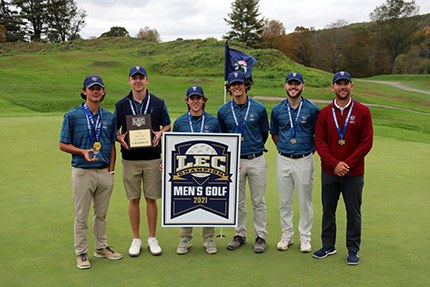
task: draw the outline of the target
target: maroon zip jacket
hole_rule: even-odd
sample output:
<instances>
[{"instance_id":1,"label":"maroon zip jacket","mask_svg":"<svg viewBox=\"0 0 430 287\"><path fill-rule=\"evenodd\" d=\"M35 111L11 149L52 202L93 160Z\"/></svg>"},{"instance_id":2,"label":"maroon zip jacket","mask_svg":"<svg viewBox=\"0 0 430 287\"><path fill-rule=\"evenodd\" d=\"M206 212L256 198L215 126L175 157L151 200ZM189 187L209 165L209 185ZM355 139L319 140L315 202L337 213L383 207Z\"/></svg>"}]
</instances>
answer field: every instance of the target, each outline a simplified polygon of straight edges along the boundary
<instances>
[{"instance_id":1,"label":"maroon zip jacket","mask_svg":"<svg viewBox=\"0 0 430 287\"><path fill-rule=\"evenodd\" d=\"M364 174L364 158L372 148L373 142L373 128L371 116L369 109L365 106L354 100L354 105L344 138L345 142L344 146L339 144L340 137L333 118L332 107L334 107L341 132L343 132L344 124L351 106L351 104L344 110L342 115L341 110L335 106L333 102L329 105L321 110L319 114L316 126L315 135L316 148L321 160L321 165L323 170L330 175L334 175L334 169L340 161L345 162L350 168L350 172L345 176L358 176Z\"/></svg>"}]
</instances>

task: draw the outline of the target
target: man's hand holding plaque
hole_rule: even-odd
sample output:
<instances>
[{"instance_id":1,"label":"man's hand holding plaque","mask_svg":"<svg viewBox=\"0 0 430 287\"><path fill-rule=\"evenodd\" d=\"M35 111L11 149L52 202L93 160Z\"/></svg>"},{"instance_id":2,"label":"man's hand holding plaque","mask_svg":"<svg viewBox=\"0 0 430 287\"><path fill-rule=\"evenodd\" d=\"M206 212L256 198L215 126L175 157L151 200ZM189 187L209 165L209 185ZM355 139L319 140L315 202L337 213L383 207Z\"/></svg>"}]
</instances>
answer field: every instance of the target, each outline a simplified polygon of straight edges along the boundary
<instances>
[{"instance_id":1,"label":"man's hand holding plaque","mask_svg":"<svg viewBox=\"0 0 430 287\"><path fill-rule=\"evenodd\" d=\"M141 114L139 115L126 115L127 128L127 132L123 136L124 145L122 142L121 144L128 149L143 148L153 147L154 134L151 129L151 114ZM128 142L124 140L128 138ZM126 136L128 132L128 137Z\"/></svg>"}]
</instances>

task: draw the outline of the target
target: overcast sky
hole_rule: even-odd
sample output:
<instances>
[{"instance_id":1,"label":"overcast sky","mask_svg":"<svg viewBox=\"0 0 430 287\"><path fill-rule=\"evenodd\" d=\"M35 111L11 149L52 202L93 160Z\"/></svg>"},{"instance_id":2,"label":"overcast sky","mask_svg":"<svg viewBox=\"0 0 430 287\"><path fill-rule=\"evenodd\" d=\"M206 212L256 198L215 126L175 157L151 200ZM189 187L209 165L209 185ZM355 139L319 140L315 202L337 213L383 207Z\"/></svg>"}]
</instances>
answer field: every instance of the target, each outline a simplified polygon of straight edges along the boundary
<instances>
[{"instance_id":1,"label":"overcast sky","mask_svg":"<svg viewBox=\"0 0 430 287\"><path fill-rule=\"evenodd\" d=\"M151 29L156 29L161 37L162 41L172 41L178 38L189 39L205 39L209 37L220 39L231 29L224 20L231 11L231 4L234 0L130 0L126 1L110 0L75 0L78 6L87 11L86 25L80 34L85 39L94 36L98 37L103 33L109 31L111 27L116 26L123 27L129 32L130 36L135 37L139 30L147 26ZM260 16L270 20L277 20L283 23L287 33L293 32L296 26L313 27L318 30L337 20L342 19L349 23L370 22L369 15L378 5L385 4L385 0L302 0L295 1L285 0L260 0L259 7ZM414 0L420 7L419 15L430 13L430 0Z\"/></svg>"}]
</instances>

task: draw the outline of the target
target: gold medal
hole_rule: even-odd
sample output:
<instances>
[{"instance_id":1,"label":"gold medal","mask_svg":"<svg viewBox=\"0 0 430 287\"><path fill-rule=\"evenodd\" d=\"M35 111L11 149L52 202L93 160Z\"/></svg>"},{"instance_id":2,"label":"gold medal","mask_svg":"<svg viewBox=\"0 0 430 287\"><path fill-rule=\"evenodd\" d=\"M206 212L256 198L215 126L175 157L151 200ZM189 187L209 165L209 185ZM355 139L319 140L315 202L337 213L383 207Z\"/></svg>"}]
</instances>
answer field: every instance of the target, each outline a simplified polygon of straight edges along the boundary
<instances>
[{"instance_id":1,"label":"gold medal","mask_svg":"<svg viewBox=\"0 0 430 287\"><path fill-rule=\"evenodd\" d=\"M95 150L100 150L101 148L101 143L99 142L95 142L93 147L94 147Z\"/></svg>"},{"instance_id":2,"label":"gold medal","mask_svg":"<svg viewBox=\"0 0 430 287\"><path fill-rule=\"evenodd\" d=\"M339 145L345 145L345 140L343 139L341 139L338 141Z\"/></svg>"},{"instance_id":3,"label":"gold medal","mask_svg":"<svg viewBox=\"0 0 430 287\"><path fill-rule=\"evenodd\" d=\"M296 144L297 142L295 138L293 138L290 140L291 144Z\"/></svg>"},{"instance_id":4,"label":"gold medal","mask_svg":"<svg viewBox=\"0 0 430 287\"><path fill-rule=\"evenodd\" d=\"M244 140L244 137L241 137L241 141L244 142L245 138Z\"/></svg>"}]
</instances>

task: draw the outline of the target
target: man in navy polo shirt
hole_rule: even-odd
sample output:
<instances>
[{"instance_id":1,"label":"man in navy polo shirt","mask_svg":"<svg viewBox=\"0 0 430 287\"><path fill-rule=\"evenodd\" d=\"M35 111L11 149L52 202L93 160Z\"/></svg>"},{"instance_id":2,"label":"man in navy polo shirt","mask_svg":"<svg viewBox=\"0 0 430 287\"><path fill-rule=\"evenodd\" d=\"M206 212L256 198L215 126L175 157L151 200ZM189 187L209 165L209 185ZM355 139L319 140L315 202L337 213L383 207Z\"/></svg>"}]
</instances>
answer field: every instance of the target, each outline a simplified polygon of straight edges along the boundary
<instances>
[{"instance_id":1,"label":"man in navy polo shirt","mask_svg":"<svg viewBox=\"0 0 430 287\"><path fill-rule=\"evenodd\" d=\"M204 93L202 87L195 85L188 87L185 101L188 107L188 112L178 117L174 123L173 132L211 133L218 133L220 129L218 119L204 111L208 98ZM186 254L191 246L191 243L193 227L180 227L180 239L181 241L177 248L177 254L181 255ZM213 240L215 229L214 227L203 227L202 237L204 242L203 245L205 248L207 253L212 254L217 253L217 248Z\"/></svg>"},{"instance_id":2,"label":"man in navy polo shirt","mask_svg":"<svg viewBox=\"0 0 430 287\"><path fill-rule=\"evenodd\" d=\"M92 199L94 209L93 224L95 244L94 257L104 257L110 259L121 259L122 255L109 248L106 235L106 216L110 198L114 184L114 171L116 155L115 145L116 133L116 123L113 114L100 107L100 102L104 99L105 91L102 79L97 74L85 77L83 90L81 96L86 102L78 107L71 110L65 114L61 132L59 146L60 150L72 154L72 173L71 177L73 197L75 210L74 236L75 240L74 246L77 257L77 268L86 269L91 267L87 254L88 248L87 234L88 226L88 217Z\"/></svg>"},{"instance_id":3,"label":"man in navy polo shirt","mask_svg":"<svg viewBox=\"0 0 430 287\"><path fill-rule=\"evenodd\" d=\"M251 81L247 79L244 73L240 71L236 71L229 74L227 88L233 99L222 106L218 110L217 117L221 127L221 131L227 133L239 133L242 135L240 163L241 167L239 183L239 197L238 226L236 229L236 235L226 248L233 251L246 243L246 236L247 232L246 227L246 178L248 178L251 200L253 207L253 222L256 238L253 252L262 253L266 251L266 245L265 238L267 233L266 228L266 206L264 197L266 189L267 168L267 164L262 152L266 151L264 146L268 136L269 127L267 113L264 105L248 97L247 92L251 87Z\"/></svg>"},{"instance_id":4,"label":"man in navy polo shirt","mask_svg":"<svg viewBox=\"0 0 430 287\"><path fill-rule=\"evenodd\" d=\"M149 237L147 241L147 245L152 255L162 255L162 250L156 238L156 229L158 213L157 199L161 198L161 173L159 169L161 162L161 145L160 140L163 132L170 131L171 127L171 123L165 101L148 92L147 85L149 81L145 68L140 66L135 66L130 69L128 81L131 87L130 93L115 104L115 113L117 121L117 141L121 143L122 163L122 171L123 181L127 197L129 201L128 211L133 235L133 239L128 254L133 257L139 256L142 244L140 237L140 201L143 187L143 193L146 204L146 211L149 233ZM145 148L130 149L126 141L126 137L128 132L127 128L126 119L126 115L139 115L142 114L150 114L152 129L154 136L153 147Z\"/></svg>"},{"instance_id":5,"label":"man in navy polo shirt","mask_svg":"<svg viewBox=\"0 0 430 287\"><path fill-rule=\"evenodd\" d=\"M282 234L281 239L277 245L277 250L287 250L289 245L293 244L293 237L294 233L293 224L293 212L294 188L296 188L300 209L300 220L298 229L300 233L300 239L301 243L300 248L300 252L310 252L312 248L310 243L311 231L313 219L312 195L314 175L314 155L315 145L314 141L315 127L319 111L318 107L306 99L301 95L305 87L303 78L301 74L296 72L292 72L287 75L284 87L287 94L287 99L273 107L271 114L271 133L273 141L277 147L278 153L276 160L277 176L277 183L280 202L279 210L280 211Z\"/></svg>"}]
</instances>

